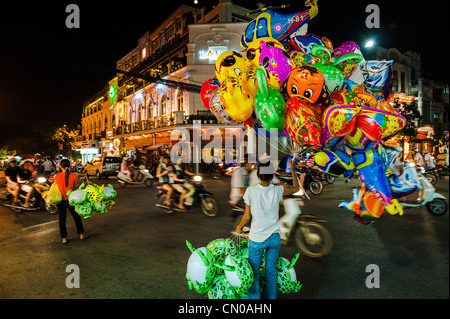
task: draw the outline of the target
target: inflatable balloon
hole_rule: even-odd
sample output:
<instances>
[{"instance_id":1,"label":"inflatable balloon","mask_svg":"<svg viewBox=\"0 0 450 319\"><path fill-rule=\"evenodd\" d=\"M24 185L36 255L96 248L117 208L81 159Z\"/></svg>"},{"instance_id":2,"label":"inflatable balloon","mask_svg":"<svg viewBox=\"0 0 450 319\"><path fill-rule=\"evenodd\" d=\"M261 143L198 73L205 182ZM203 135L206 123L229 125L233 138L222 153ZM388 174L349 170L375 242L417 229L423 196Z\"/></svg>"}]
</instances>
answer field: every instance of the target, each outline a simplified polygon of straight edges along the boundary
<instances>
[{"instance_id":1,"label":"inflatable balloon","mask_svg":"<svg viewBox=\"0 0 450 319\"><path fill-rule=\"evenodd\" d=\"M301 289L302 285L297 279L296 273L294 267L295 264L298 259L300 254L298 252L290 262L284 257L278 257L276 265L277 273L277 287L280 292L284 294L293 292L297 292Z\"/></svg>"},{"instance_id":2,"label":"inflatable balloon","mask_svg":"<svg viewBox=\"0 0 450 319\"><path fill-rule=\"evenodd\" d=\"M245 59L240 53L233 51L225 51L219 55L216 61L215 67L215 71L216 77L221 84L224 80L229 77L234 78L239 78L244 72L247 67Z\"/></svg>"},{"instance_id":3,"label":"inflatable balloon","mask_svg":"<svg viewBox=\"0 0 450 319\"><path fill-rule=\"evenodd\" d=\"M313 47L317 45L325 46L324 42L321 38L316 35L312 34L306 34L308 35L303 35L295 36L290 39L291 48L294 50L307 54L310 54Z\"/></svg>"},{"instance_id":4,"label":"inflatable balloon","mask_svg":"<svg viewBox=\"0 0 450 319\"><path fill-rule=\"evenodd\" d=\"M246 294L248 290L251 286L253 281L253 272L250 264L247 258L242 257L238 255L228 255L225 260L223 264L217 266L224 269L225 275L230 284L235 288L236 292L240 295Z\"/></svg>"},{"instance_id":5,"label":"inflatable balloon","mask_svg":"<svg viewBox=\"0 0 450 319\"><path fill-rule=\"evenodd\" d=\"M218 239L214 240L209 243L208 243L206 247L211 251L216 261L223 262L228 254L236 254L237 249L235 244L234 241L229 238L226 239Z\"/></svg>"},{"instance_id":6,"label":"inflatable balloon","mask_svg":"<svg viewBox=\"0 0 450 319\"><path fill-rule=\"evenodd\" d=\"M207 293L209 299L239 299L239 295L236 292L233 286L230 284L225 275L219 275L214 278L211 288Z\"/></svg>"},{"instance_id":7,"label":"inflatable balloon","mask_svg":"<svg viewBox=\"0 0 450 319\"><path fill-rule=\"evenodd\" d=\"M116 197L117 196L117 192L116 192L111 184L108 184L108 186L103 188L103 193L102 191L103 199L105 200L112 199Z\"/></svg>"},{"instance_id":8,"label":"inflatable balloon","mask_svg":"<svg viewBox=\"0 0 450 319\"><path fill-rule=\"evenodd\" d=\"M256 95L255 100L255 112L257 117L261 122L264 128L269 131L273 129L276 129L280 131L285 127L285 103L282 95L267 83L265 72L260 67L257 72L259 90Z\"/></svg>"},{"instance_id":9,"label":"inflatable balloon","mask_svg":"<svg viewBox=\"0 0 450 319\"><path fill-rule=\"evenodd\" d=\"M115 203L113 200L117 195L117 193L111 184L108 184L108 186L92 184L83 189L84 182L77 191L68 191L69 199L69 204L75 207L75 211L81 216L86 219L91 217L96 212L102 214L106 213L108 209L112 208Z\"/></svg>"},{"instance_id":10,"label":"inflatable balloon","mask_svg":"<svg viewBox=\"0 0 450 319\"><path fill-rule=\"evenodd\" d=\"M236 121L229 116L225 111L222 105L222 103L220 97L220 90L218 89L213 92L210 101L209 111L216 117L219 123L222 123L232 125L237 123L239 121Z\"/></svg>"},{"instance_id":11,"label":"inflatable balloon","mask_svg":"<svg viewBox=\"0 0 450 319\"><path fill-rule=\"evenodd\" d=\"M274 38L281 42L282 42L299 29L311 19L317 15L318 11L317 0L309 0L304 4L311 9L300 12L288 14L284 15L270 10L265 10L248 24L241 39L241 46L246 49L250 43L258 39L266 37Z\"/></svg>"},{"instance_id":12,"label":"inflatable balloon","mask_svg":"<svg viewBox=\"0 0 450 319\"><path fill-rule=\"evenodd\" d=\"M344 76L342 72L339 68L337 68L332 65L325 65L320 63L316 63L311 65L311 66L316 68L320 71L321 71L325 78L325 82L327 87L330 91L334 91L339 90L342 88L343 84Z\"/></svg>"},{"instance_id":13,"label":"inflatable balloon","mask_svg":"<svg viewBox=\"0 0 450 319\"><path fill-rule=\"evenodd\" d=\"M69 203L72 206L79 205L81 204L86 200L87 196L86 192L83 191L85 190L79 189L78 190L72 191L69 190L67 194Z\"/></svg>"},{"instance_id":14,"label":"inflatable balloon","mask_svg":"<svg viewBox=\"0 0 450 319\"><path fill-rule=\"evenodd\" d=\"M214 261L214 257L211 252L205 247L195 249L190 242L186 241L187 246L191 252L191 256L189 258L187 266L186 278L188 282L189 289L193 289L200 293L207 293L211 287L216 271L213 261Z\"/></svg>"},{"instance_id":15,"label":"inflatable balloon","mask_svg":"<svg viewBox=\"0 0 450 319\"><path fill-rule=\"evenodd\" d=\"M240 78L227 77L221 84L219 91L223 109L231 118L237 121L244 121L248 119L252 114L254 109L254 96L251 95L248 87L243 85L242 84Z\"/></svg>"},{"instance_id":16,"label":"inflatable balloon","mask_svg":"<svg viewBox=\"0 0 450 319\"><path fill-rule=\"evenodd\" d=\"M364 78L364 83L366 90L370 93L374 95L377 100L388 99L389 87L392 76L392 70L391 65L393 64L393 60L388 61L367 61L360 65L361 72Z\"/></svg>"},{"instance_id":17,"label":"inflatable balloon","mask_svg":"<svg viewBox=\"0 0 450 319\"><path fill-rule=\"evenodd\" d=\"M331 101L331 95L326 85L325 78L323 74L316 68L309 66L302 66L292 70L287 81L283 84L282 90L287 100L290 97L300 97L313 104L324 107L328 106Z\"/></svg>"},{"instance_id":18,"label":"inflatable balloon","mask_svg":"<svg viewBox=\"0 0 450 319\"><path fill-rule=\"evenodd\" d=\"M295 97L289 99L286 104L285 119L286 130L293 141L299 145L316 148L319 145L321 132L320 123L317 119L315 110L313 106Z\"/></svg>"},{"instance_id":19,"label":"inflatable balloon","mask_svg":"<svg viewBox=\"0 0 450 319\"><path fill-rule=\"evenodd\" d=\"M276 47L284 50L284 46L277 40L273 38L267 37L263 37L255 40L248 44L248 46L245 51L246 61L248 62L247 64L251 63L254 67L259 68L260 66L260 61L261 43L266 43L264 44L268 47Z\"/></svg>"},{"instance_id":20,"label":"inflatable balloon","mask_svg":"<svg viewBox=\"0 0 450 319\"><path fill-rule=\"evenodd\" d=\"M288 77L293 68L291 61L289 56L284 50L277 47L267 46L265 42L261 42L261 46L260 61L259 59L260 66L264 67L270 80L270 84L277 90L278 90Z\"/></svg>"},{"instance_id":21,"label":"inflatable balloon","mask_svg":"<svg viewBox=\"0 0 450 319\"><path fill-rule=\"evenodd\" d=\"M81 204L75 206L75 212L77 213L85 219L91 218L91 217L93 213L92 204L88 202L85 202Z\"/></svg>"},{"instance_id":22,"label":"inflatable balloon","mask_svg":"<svg viewBox=\"0 0 450 319\"><path fill-rule=\"evenodd\" d=\"M209 109L210 105L210 100L214 91L220 88L220 83L215 77L204 82L201 88L200 92L200 96L203 103L205 107Z\"/></svg>"},{"instance_id":23,"label":"inflatable balloon","mask_svg":"<svg viewBox=\"0 0 450 319\"><path fill-rule=\"evenodd\" d=\"M350 178L348 177L352 176L355 168L354 164L350 156L345 152L341 150L337 149L327 149L317 153L314 158L316 166L322 171L330 175L337 177Z\"/></svg>"}]
</instances>

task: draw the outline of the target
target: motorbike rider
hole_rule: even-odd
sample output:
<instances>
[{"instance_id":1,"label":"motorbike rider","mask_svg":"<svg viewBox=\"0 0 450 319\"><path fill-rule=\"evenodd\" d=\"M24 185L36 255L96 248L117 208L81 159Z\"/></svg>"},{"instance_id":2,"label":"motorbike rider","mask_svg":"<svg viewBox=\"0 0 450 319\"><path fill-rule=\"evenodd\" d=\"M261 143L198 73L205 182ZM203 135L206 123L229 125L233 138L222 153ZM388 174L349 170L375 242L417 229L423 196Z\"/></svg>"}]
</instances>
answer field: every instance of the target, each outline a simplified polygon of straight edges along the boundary
<instances>
[{"instance_id":1,"label":"motorbike rider","mask_svg":"<svg viewBox=\"0 0 450 319\"><path fill-rule=\"evenodd\" d=\"M423 157L420 153L417 147L413 150L414 154L414 158L413 156L415 162L417 166L423 167L424 163L424 161Z\"/></svg>"},{"instance_id":2,"label":"motorbike rider","mask_svg":"<svg viewBox=\"0 0 450 319\"><path fill-rule=\"evenodd\" d=\"M18 199L20 188L17 178L18 170L17 162L15 158L12 158L8 163L8 167L5 171L5 176L7 183L7 187L11 189L13 192L14 197L14 201L13 203L14 205L18 205Z\"/></svg>"},{"instance_id":3,"label":"motorbike rider","mask_svg":"<svg viewBox=\"0 0 450 319\"><path fill-rule=\"evenodd\" d=\"M424 154L425 170L435 169L435 162L433 158L429 153L427 149L424 150Z\"/></svg>"},{"instance_id":4,"label":"motorbike rider","mask_svg":"<svg viewBox=\"0 0 450 319\"><path fill-rule=\"evenodd\" d=\"M133 182L133 180L131 176L131 171L129 167L129 159L128 157L124 157L122 163L121 162L121 167L120 172L126 174L130 182Z\"/></svg>"},{"instance_id":5,"label":"motorbike rider","mask_svg":"<svg viewBox=\"0 0 450 319\"><path fill-rule=\"evenodd\" d=\"M174 166L177 176L180 179L185 179L188 177L185 175L194 176L195 176L195 173L191 172L185 168L185 166L182 159L180 158ZM192 184L185 182L181 186L188 191L185 195L184 198L186 198L190 196L195 192L195 188ZM174 185L178 185L180 184L176 184ZM177 187L179 186L174 186Z\"/></svg>"},{"instance_id":6,"label":"motorbike rider","mask_svg":"<svg viewBox=\"0 0 450 319\"><path fill-rule=\"evenodd\" d=\"M163 189L167 191L166 202L165 204L170 207L171 205L171 197L173 192L173 188L172 187L169 183L169 176L170 170L169 172L168 166L170 163L170 157L167 155L162 158L162 159L156 170L156 175L159 179L159 183L160 183Z\"/></svg>"},{"instance_id":7,"label":"motorbike rider","mask_svg":"<svg viewBox=\"0 0 450 319\"><path fill-rule=\"evenodd\" d=\"M29 168L31 166L31 162L27 161L25 161L18 170L17 178L18 184L19 182L20 189L26 193L25 204L24 202L24 207L29 207L29 200L33 191L33 187L30 185L30 181L32 177L32 174Z\"/></svg>"},{"instance_id":8,"label":"motorbike rider","mask_svg":"<svg viewBox=\"0 0 450 319\"><path fill-rule=\"evenodd\" d=\"M168 169L169 173L168 172L169 182L170 186L175 190L180 193L179 204L179 209L186 211L183 201L187 192L187 191L183 186L186 180L185 178L179 178L174 165L173 164L169 164L167 165Z\"/></svg>"}]
</instances>

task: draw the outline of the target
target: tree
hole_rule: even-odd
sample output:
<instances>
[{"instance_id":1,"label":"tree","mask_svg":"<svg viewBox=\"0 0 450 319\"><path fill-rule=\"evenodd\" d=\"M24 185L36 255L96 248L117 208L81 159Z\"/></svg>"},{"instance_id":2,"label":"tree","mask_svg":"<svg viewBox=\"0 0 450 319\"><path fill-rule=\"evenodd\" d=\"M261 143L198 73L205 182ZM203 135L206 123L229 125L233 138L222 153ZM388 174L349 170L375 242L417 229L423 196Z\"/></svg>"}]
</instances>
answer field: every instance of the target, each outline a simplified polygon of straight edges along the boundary
<instances>
[{"instance_id":1,"label":"tree","mask_svg":"<svg viewBox=\"0 0 450 319\"><path fill-rule=\"evenodd\" d=\"M58 143L59 149L60 150L67 155L69 155L66 153L70 153L71 149L71 144L79 133L79 131L75 129L71 129L65 125L57 128L51 136L51 140L57 143Z\"/></svg>"},{"instance_id":2,"label":"tree","mask_svg":"<svg viewBox=\"0 0 450 319\"><path fill-rule=\"evenodd\" d=\"M15 150L10 150L9 151L8 146L2 146L4 147L0 148L0 159L5 159L9 157L9 156L13 156L17 153L16 152Z\"/></svg>"},{"instance_id":3,"label":"tree","mask_svg":"<svg viewBox=\"0 0 450 319\"><path fill-rule=\"evenodd\" d=\"M393 105L396 110L405 118L407 122L405 126L398 134L399 137L402 137L403 140L408 139L411 143L416 142L417 131L417 127L420 119L420 113L417 106L416 102L409 104L400 104L396 102Z\"/></svg>"}]
</instances>

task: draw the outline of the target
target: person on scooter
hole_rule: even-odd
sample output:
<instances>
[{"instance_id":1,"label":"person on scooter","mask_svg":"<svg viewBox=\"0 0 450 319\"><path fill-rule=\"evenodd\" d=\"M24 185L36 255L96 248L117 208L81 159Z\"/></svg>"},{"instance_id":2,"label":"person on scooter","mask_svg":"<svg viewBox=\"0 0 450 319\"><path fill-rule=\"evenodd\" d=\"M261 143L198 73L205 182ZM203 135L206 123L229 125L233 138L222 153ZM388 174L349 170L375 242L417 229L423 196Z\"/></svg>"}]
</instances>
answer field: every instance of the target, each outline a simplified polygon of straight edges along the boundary
<instances>
[{"instance_id":1,"label":"person on scooter","mask_svg":"<svg viewBox=\"0 0 450 319\"><path fill-rule=\"evenodd\" d=\"M30 185L30 181L32 177L32 173L29 169L31 162L27 161L25 161L18 170L17 179L18 182L22 191L26 193L25 204L24 202L24 207L29 207L29 200L33 191L33 187Z\"/></svg>"},{"instance_id":2,"label":"person on scooter","mask_svg":"<svg viewBox=\"0 0 450 319\"><path fill-rule=\"evenodd\" d=\"M130 182L133 182L133 179L131 177L131 170L129 169L129 165L128 163L129 159L128 157L124 157L122 163L121 162L121 167L120 172L126 174Z\"/></svg>"},{"instance_id":3,"label":"person on scooter","mask_svg":"<svg viewBox=\"0 0 450 319\"><path fill-rule=\"evenodd\" d=\"M195 176L195 173L191 172L185 168L185 166L182 159L180 158L174 166L176 174L178 179L182 179L186 180L187 179L187 175L191 176ZM195 192L195 188L192 184L185 182L181 186L188 191L184 196L184 198L186 198L190 196ZM179 184L174 184L177 185L181 185ZM174 187L178 187L180 186L176 186Z\"/></svg>"},{"instance_id":4,"label":"person on scooter","mask_svg":"<svg viewBox=\"0 0 450 319\"><path fill-rule=\"evenodd\" d=\"M157 168L156 173L156 177L160 178L159 179L159 182L162 186L163 189L167 191L166 202L165 204L170 207L171 205L171 197L173 192L173 188L172 187L169 183L169 176L170 170L169 172L168 166L170 162L170 158L167 154L161 161Z\"/></svg>"},{"instance_id":5,"label":"person on scooter","mask_svg":"<svg viewBox=\"0 0 450 319\"><path fill-rule=\"evenodd\" d=\"M18 199L20 188L17 178L18 171L17 160L13 158L7 163L9 164L6 170L5 171L5 176L7 183L7 187L11 189L13 191L14 199L13 203L14 205L18 205Z\"/></svg>"},{"instance_id":6,"label":"person on scooter","mask_svg":"<svg viewBox=\"0 0 450 319\"><path fill-rule=\"evenodd\" d=\"M168 172L169 182L170 186L175 190L180 193L179 204L179 209L186 211L183 201L187 192L187 191L183 186L186 180L185 178L179 178L176 172L175 168L173 164L169 164L167 165L168 169L169 173Z\"/></svg>"},{"instance_id":7,"label":"person on scooter","mask_svg":"<svg viewBox=\"0 0 450 319\"><path fill-rule=\"evenodd\" d=\"M429 153L427 149L425 149L424 152L424 158L425 166L425 170L430 170L435 168L435 162L433 157Z\"/></svg>"}]
</instances>

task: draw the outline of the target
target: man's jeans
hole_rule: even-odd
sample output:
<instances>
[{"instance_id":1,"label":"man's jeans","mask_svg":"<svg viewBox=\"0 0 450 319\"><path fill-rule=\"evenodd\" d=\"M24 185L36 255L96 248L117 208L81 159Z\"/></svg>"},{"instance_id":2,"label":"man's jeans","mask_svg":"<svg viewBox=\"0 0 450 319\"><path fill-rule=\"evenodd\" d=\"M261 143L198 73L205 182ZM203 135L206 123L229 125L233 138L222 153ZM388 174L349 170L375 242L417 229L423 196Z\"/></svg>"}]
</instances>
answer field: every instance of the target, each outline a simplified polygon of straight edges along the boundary
<instances>
[{"instance_id":1,"label":"man's jeans","mask_svg":"<svg viewBox=\"0 0 450 319\"><path fill-rule=\"evenodd\" d=\"M266 251L265 269L266 293L266 299L277 299L277 281L276 264L280 249L281 244L280 241L280 236L278 233L274 233L267 239L263 242L256 242L249 240L249 247L248 251L249 261L253 271L254 279L251 287L248 292L248 299L261 299L259 283L260 277L260 266L264 251Z\"/></svg>"}]
</instances>

